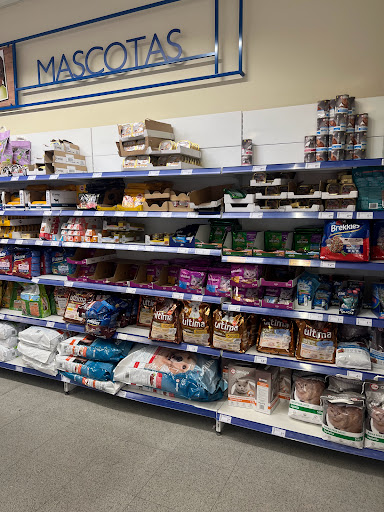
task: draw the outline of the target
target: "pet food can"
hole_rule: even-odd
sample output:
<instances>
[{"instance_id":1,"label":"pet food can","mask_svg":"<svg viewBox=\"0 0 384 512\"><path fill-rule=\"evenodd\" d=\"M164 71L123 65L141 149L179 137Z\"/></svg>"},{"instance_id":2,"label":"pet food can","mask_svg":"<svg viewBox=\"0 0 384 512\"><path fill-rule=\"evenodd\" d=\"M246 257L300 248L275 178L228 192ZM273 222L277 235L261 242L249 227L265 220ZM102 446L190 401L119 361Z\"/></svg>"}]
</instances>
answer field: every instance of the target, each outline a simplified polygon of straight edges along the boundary
<instances>
[{"instance_id":1,"label":"pet food can","mask_svg":"<svg viewBox=\"0 0 384 512\"><path fill-rule=\"evenodd\" d=\"M317 135L316 138L316 152L319 148L323 148L323 149L328 147L328 136L326 135Z\"/></svg>"},{"instance_id":2,"label":"pet food can","mask_svg":"<svg viewBox=\"0 0 384 512\"><path fill-rule=\"evenodd\" d=\"M332 149L331 152L331 161L340 161L344 160L345 153L344 149Z\"/></svg>"},{"instance_id":3,"label":"pet food can","mask_svg":"<svg viewBox=\"0 0 384 512\"><path fill-rule=\"evenodd\" d=\"M329 134L333 134L334 132L335 127L336 123L335 120L335 116L331 116L329 119Z\"/></svg>"},{"instance_id":4,"label":"pet food can","mask_svg":"<svg viewBox=\"0 0 384 512\"><path fill-rule=\"evenodd\" d=\"M316 151L316 161L328 161L328 148L317 148Z\"/></svg>"},{"instance_id":5,"label":"pet food can","mask_svg":"<svg viewBox=\"0 0 384 512\"><path fill-rule=\"evenodd\" d=\"M335 114L339 113L343 113L348 114L349 108L349 95L345 94L344 95L340 95L336 96L335 107Z\"/></svg>"},{"instance_id":6,"label":"pet food can","mask_svg":"<svg viewBox=\"0 0 384 512\"><path fill-rule=\"evenodd\" d=\"M311 152L305 152L304 157L304 163L312 163L316 161L316 150L311 150Z\"/></svg>"},{"instance_id":7,"label":"pet food can","mask_svg":"<svg viewBox=\"0 0 384 512\"><path fill-rule=\"evenodd\" d=\"M353 155L354 160L366 159L366 149L354 149L354 157Z\"/></svg>"},{"instance_id":8,"label":"pet food can","mask_svg":"<svg viewBox=\"0 0 384 512\"><path fill-rule=\"evenodd\" d=\"M355 97L351 97L353 96L349 97L348 112L349 115L355 115L356 111L355 102Z\"/></svg>"},{"instance_id":9,"label":"pet food can","mask_svg":"<svg viewBox=\"0 0 384 512\"><path fill-rule=\"evenodd\" d=\"M355 115L348 115L347 117L346 132L349 133L353 133L355 130Z\"/></svg>"},{"instance_id":10,"label":"pet food can","mask_svg":"<svg viewBox=\"0 0 384 512\"><path fill-rule=\"evenodd\" d=\"M347 114L339 113L337 113L334 118L335 120L334 132L344 132L346 131L347 123Z\"/></svg>"},{"instance_id":11,"label":"pet food can","mask_svg":"<svg viewBox=\"0 0 384 512\"><path fill-rule=\"evenodd\" d=\"M346 136L345 132L334 132L332 136L332 150L341 149L345 149L346 140Z\"/></svg>"},{"instance_id":12,"label":"pet food can","mask_svg":"<svg viewBox=\"0 0 384 512\"><path fill-rule=\"evenodd\" d=\"M329 127L328 118L317 118L317 135L328 135L329 129Z\"/></svg>"},{"instance_id":13,"label":"pet food can","mask_svg":"<svg viewBox=\"0 0 384 512\"><path fill-rule=\"evenodd\" d=\"M305 152L310 152L310 150L315 150L316 148L316 137L315 135L311 135L309 136L305 136Z\"/></svg>"},{"instance_id":14,"label":"pet food can","mask_svg":"<svg viewBox=\"0 0 384 512\"><path fill-rule=\"evenodd\" d=\"M345 153L345 157L344 155L345 160L353 160L354 158L354 150L346 150Z\"/></svg>"},{"instance_id":15,"label":"pet food can","mask_svg":"<svg viewBox=\"0 0 384 512\"><path fill-rule=\"evenodd\" d=\"M355 142L355 134L353 133L348 133L346 134L346 138L345 147L346 151L352 151L353 153Z\"/></svg>"},{"instance_id":16,"label":"pet food can","mask_svg":"<svg viewBox=\"0 0 384 512\"><path fill-rule=\"evenodd\" d=\"M329 106L330 100L319 100L317 104L317 117L320 118L329 117Z\"/></svg>"},{"instance_id":17,"label":"pet food can","mask_svg":"<svg viewBox=\"0 0 384 512\"><path fill-rule=\"evenodd\" d=\"M355 130L357 132L367 132L368 126L368 113L365 113L356 115Z\"/></svg>"},{"instance_id":18,"label":"pet food can","mask_svg":"<svg viewBox=\"0 0 384 512\"><path fill-rule=\"evenodd\" d=\"M330 117L334 117L335 113L335 99L331 99L329 103L329 115Z\"/></svg>"},{"instance_id":19,"label":"pet food can","mask_svg":"<svg viewBox=\"0 0 384 512\"><path fill-rule=\"evenodd\" d=\"M367 136L366 132L357 132L354 137L354 150L359 149L357 150L363 149L365 150L367 146Z\"/></svg>"}]
</instances>

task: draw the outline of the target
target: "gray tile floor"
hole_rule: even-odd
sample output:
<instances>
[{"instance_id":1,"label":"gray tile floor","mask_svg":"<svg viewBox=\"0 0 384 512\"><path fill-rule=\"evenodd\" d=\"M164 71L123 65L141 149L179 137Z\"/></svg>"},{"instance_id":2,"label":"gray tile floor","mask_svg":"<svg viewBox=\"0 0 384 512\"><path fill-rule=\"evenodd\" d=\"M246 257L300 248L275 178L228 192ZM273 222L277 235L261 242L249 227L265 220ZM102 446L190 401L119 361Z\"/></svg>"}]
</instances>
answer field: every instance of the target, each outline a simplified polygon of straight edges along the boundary
<instances>
[{"instance_id":1,"label":"gray tile floor","mask_svg":"<svg viewBox=\"0 0 384 512\"><path fill-rule=\"evenodd\" d=\"M358 457L350 456L226 425L222 437L214 433L212 420L116 398L84 389L76 389L69 397L63 394L62 383L0 370L0 512L71 512L82 510L89 512L208 512L212 511L229 512L278 512L382 512L384 508L384 464Z\"/></svg>"}]
</instances>

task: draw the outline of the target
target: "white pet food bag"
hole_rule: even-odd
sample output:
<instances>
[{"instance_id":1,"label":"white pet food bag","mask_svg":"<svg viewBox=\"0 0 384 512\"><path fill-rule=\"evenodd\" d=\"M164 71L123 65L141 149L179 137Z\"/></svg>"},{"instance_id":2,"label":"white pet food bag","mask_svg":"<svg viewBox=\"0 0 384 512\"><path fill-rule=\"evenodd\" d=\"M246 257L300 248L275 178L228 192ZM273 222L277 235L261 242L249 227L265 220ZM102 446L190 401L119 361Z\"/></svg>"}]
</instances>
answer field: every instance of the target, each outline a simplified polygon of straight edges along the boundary
<instances>
[{"instance_id":1,"label":"white pet food bag","mask_svg":"<svg viewBox=\"0 0 384 512\"><path fill-rule=\"evenodd\" d=\"M5 322L0 322L0 340L7 340L8 338L15 337L17 338L18 332L17 328L11 323L9 322L3 321Z\"/></svg>"},{"instance_id":2,"label":"white pet food bag","mask_svg":"<svg viewBox=\"0 0 384 512\"><path fill-rule=\"evenodd\" d=\"M380 381L365 381L364 385L364 389L366 397L367 416L366 420L365 441L364 443L365 447L377 450L384 450L384 382Z\"/></svg>"},{"instance_id":3,"label":"white pet food bag","mask_svg":"<svg viewBox=\"0 0 384 512\"><path fill-rule=\"evenodd\" d=\"M19 333L19 340L25 344L31 345L49 351L56 350L58 343L64 340L65 338L64 334L62 334L53 329L42 327L32 326L24 330Z\"/></svg>"},{"instance_id":4,"label":"white pet food bag","mask_svg":"<svg viewBox=\"0 0 384 512\"><path fill-rule=\"evenodd\" d=\"M322 423L323 408L321 405L321 395L323 394L325 387L325 380L324 376L311 374L304 372L293 372L293 382L292 393L289 405L288 415L295 419L311 423L318 424Z\"/></svg>"}]
</instances>

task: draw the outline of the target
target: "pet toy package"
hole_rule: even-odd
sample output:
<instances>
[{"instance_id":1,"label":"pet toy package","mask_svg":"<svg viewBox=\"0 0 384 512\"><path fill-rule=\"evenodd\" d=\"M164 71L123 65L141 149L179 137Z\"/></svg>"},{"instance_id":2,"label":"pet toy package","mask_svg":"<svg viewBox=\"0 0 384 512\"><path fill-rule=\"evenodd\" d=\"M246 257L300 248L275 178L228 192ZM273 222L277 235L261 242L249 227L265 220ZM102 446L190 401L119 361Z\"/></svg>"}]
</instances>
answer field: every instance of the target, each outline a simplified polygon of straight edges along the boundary
<instances>
[{"instance_id":1,"label":"pet toy package","mask_svg":"<svg viewBox=\"0 0 384 512\"><path fill-rule=\"evenodd\" d=\"M366 327L343 324L338 327L338 341L336 353L336 365L340 367L365 370L371 370L371 359L368 345L369 347L370 335Z\"/></svg>"},{"instance_id":2,"label":"pet toy package","mask_svg":"<svg viewBox=\"0 0 384 512\"><path fill-rule=\"evenodd\" d=\"M156 297L148 296L140 296L140 301L137 319L137 325L145 327L151 327L156 301Z\"/></svg>"},{"instance_id":3,"label":"pet toy package","mask_svg":"<svg viewBox=\"0 0 384 512\"><path fill-rule=\"evenodd\" d=\"M221 399L226 388L226 383L222 380L219 361L208 356L161 347L147 346L136 344L125 359L119 362L114 371L114 380L120 382L150 390L157 389L169 393L174 396L192 400L205 401L213 401Z\"/></svg>"},{"instance_id":4,"label":"pet toy package","mask_svg":"<svg viewBox=\"0 0 384 512\"><path fill-rule=\"evenodd\" d=\"M132 342L120 340L112 341L99 338L95 339L91 336L75 336L67 339L59 343L58 348L59 355L68 356L82 357L89 360L113 363L117 363L125 357L127 356L132 346Z\"/></svg>"},{"instance_id":5,"label":"pet toy package","mask_svg":"<svg viewBox=\"0 0 384 512\"><path fill-rule=\"evenodd\" d=\"M245 352L255 343L256 325L256 317L253 315L248 315L240 313L234 313L217 309L213 314L213 346L219 349L237 352Z\"/></svg>"},{"instance_id":6,"label":"pet toy package","mask_svg":"<svg viewBox=\"0 0 384 512\"><path fill-rule=\"evenodd\" d=\"M358 448L363 448L364 440L364 428L365 400L364 396L358 393L351 392L337 393L328 390L321 396L321 404L323 407L322 432L322 439Z\"/></svg>"},{"instance_id":7,"label":"pet toy package","mask_svg":"<svg viewBox=\"0 0 384 512\"><path fill-rule=\"evenodd\" d=\"M212 330L211 308L210 304L201 302L185 301L180 314L180 319L182 334L182 340L184 343L201 345L206 346L211 346Z\"/></svg>"},{"instance_id":8,"label":"pet toy package","mask_svg":"<svg viewBox=\"0 0 384 512\"><path fill-rule=\"evenodd\" d=\"M81 376L101 381L112 380L113 372L115 365L111 363L106 362L94 361L88 360L82 357L74 356L66 356L58 355L56 358L57 368L60 370L81 375Z\"/></svg>"},{"instance_id":9,"label":"pet toy package","mask_svg":"<svg viewBox=\"0 0 384 512\"><path fill-rule=\"evenodd\" d=\"M229 405L246 408L250 408L254 407L256 390L255 373L255 367L230 363L228 367L228 397Z\"/></svg>"},{"instance_id":10,"label":"pet toy package","mask_svg":"<svg viewBox=\"0 0 384 512\"><path fill-rule=\"evenodd\" d=\"M315 321L311 322L305 320L301 320L297 322L299 331L296 352L296 359L316 362L331 363L335 363L335 354L337 342L337 328L335 323L327 323Z\"/></svg>"},{"instance_id":11,"label":"pet toy package","mask_svg":"<svg viewBox=\"0 0 384 512\"><path fill-rule=\"evenodd\" d=\"M60 373L74 383L78 384L94 389L105 392L109 394L114 395L124 386L124 384L111 381L101 381L81 376L81 375L63 371Z\"/></svg>"},{"instance_id":12,"label":"pet toy package","mask_svg":"<svg viewBox=\"0 0 384 512\"><path fill-rule=\"evenodd\" d=\"M24 288L20 295L22 303L22 309L23 315L30 316L38 318L44 318L51 315L51 311L49 301L44 285L32 284L24 287Z\"/></svg>"},{"instance_id":13,"label":"pet toy package","mask_svg":"<svg viewBox=\"0 0 384 512\"><path fill-rule=\"evenodd\" d=\"M384 383L379 381L365 381L364 388L366 399L367 416L366 421L365 436L365 440L364 444L366 448L370 448L378 450L384 450Z\"/></svg>"},{"instance_id":14,"label":"pet toy package","mask_svg":"<svg viewBox=\"0 0 384 512\"><path fill-rule=\"evenodd\" d=\"M150 332L150 339L175 343L180 343L180 333L179 318L180 306L178 302L172 299L160 297L157 298L154 312Z\"/></svg>"},{"instance_id":15,"label":"pet toy package","mask_svg":"<svg viewBox=\"0 0 384 512\"><path fill-rule=\"evenodd\" d=\"M379 220L374 222L372 230L371 243L371 260L384 260L384 220Z\"/></svg>"},{"instance_id":16,"label":"pet toy package","mask_svg":"<svg viewBox=\"0 0 384 512\"><path fill-rule=\"evenodd\" d=\"M277 317L269 317L267 318L262 318L260 323L257 342L256 346L258 351L273 354L277 354L289 356L294 356L294 350L295 346L294 342L293 323L288 319Z\"/></svg>"},{"instance_id":17,"label":"pet toy package","mask_svg":"<svg viewBox=\"0 0 384 512\"><path fill-rule=\"evenodd\" d=\"M321 397L325 389L325 381L324 376L313 374L306 372L293 372L293 380L292 395L289 404L289 408L288 415L292 418L311 423L318 424L322 424L322 418L323 410L321 404Z\"/></svg>"},{"instance_id":18,"label":"pet toy package","mask_svg":"<svg viewBox=\"0 0 384 512\"><path fill-rule=\"evenodd\" d=\"M320 255L320 259L324 260L343 261L350 261L354 262L369 261L370 239L369 221L341 220L330 221L325 223Z\"/></svg>"}]
</instances>

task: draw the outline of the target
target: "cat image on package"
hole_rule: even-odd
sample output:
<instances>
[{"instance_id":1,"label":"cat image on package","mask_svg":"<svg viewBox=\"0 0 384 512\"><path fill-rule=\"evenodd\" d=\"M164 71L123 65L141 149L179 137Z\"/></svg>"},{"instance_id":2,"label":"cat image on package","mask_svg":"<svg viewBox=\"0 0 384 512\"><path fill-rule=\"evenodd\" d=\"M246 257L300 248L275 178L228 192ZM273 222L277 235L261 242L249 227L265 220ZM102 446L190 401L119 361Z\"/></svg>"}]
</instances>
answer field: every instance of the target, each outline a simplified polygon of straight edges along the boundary
<instances>
[{"instance_id":1,"label":"cat image on package","mask_svg":"<svg viewBox=\"0 0 384 512\"><path fill-rule=\"evenodd\" d=\"M366 397L367 415L366 419L365 442L365 447L380 450L384 450L384 382L376 381L365 381L364 385L364 389Z\"/></svg>"},{"instance_id":2,"label":"cat image on package","mask_svg":"<svg viewBox=\"0 0 384 512\"><path fill-rule=\"evenodd\" d=\"M230 364L228 370L228 399L230 405L241 407L252 407L255 400L256 391L255 372L255 368L240 365Z\"/></svg>"}]
</instances>

